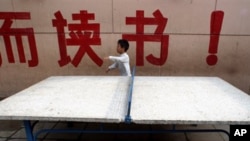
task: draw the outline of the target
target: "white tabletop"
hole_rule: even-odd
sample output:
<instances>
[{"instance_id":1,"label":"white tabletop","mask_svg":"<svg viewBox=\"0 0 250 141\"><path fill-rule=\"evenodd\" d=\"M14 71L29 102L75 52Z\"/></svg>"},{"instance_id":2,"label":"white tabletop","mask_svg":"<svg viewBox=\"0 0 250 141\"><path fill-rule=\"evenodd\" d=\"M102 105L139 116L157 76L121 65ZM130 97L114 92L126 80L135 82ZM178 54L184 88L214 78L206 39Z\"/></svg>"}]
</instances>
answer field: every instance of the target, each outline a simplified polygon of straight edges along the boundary
<instances>
[{"instance_id":1,"label":"white tabletop","mask_svg":"<svg viewBox=\"0 0 250 141\"><path fill-rule=\"evenodd\" d=\"M160 124L250 124L250 96L221 79L216 77L136 77L134 81L133 100L131 114L134 123Z\"/></svg>"},{"instance_id":2,"label":"white tabletop","mask_svg":"<svg viewBox=\"0 0 250 141\"><path fill-rule=\"evenodd\" d=\"M136 76L134 79L134 84L132 100L131 114L132 122L139 124L250 124L250 96L221 79L216 77L156 77ZM112 122L116 123L123 122L127 113L127 106L130 77L114 76L58 76L48 78L0 102L0 119L26 120L76 121L87 122Z\"/></svg>"},{"instance_id":3,"label":"white tabletop","mask_svg":"<svg viewBox=\"0 0 250 141\"><path fill-rule=\"evenodd\" d=\"M41 82L30 87L0 102L0 119L32 120L74 121L99 122L119 122L124 121L124 118L127 111L125 111L127 94L129 79L130 81L130 77L119 77L93 76L59 76L57 77L51 77L42 81Z\"/></svg>"}]
</instances>

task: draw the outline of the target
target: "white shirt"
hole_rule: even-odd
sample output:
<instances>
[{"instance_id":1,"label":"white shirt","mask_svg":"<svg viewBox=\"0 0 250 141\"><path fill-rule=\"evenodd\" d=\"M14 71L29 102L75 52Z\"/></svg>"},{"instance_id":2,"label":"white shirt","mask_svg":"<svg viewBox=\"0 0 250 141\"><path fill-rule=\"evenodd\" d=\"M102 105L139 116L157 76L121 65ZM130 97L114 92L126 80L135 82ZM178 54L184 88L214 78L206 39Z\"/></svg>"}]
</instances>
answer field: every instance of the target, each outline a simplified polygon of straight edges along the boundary
<instances>
[{"instance_id":1,"label":"white shirt","mask_svg":"<svg viewBox=\"0 0 250 141\"><path fill-rule=\"evenodd\" d=\"M109 56L109 59L113 61L114 63L107 68L111 69L117 68L119 69L122 76L131 76L130 66L129 61L129 57L127 53L126 52L124 53L119 56Z\"/></svg>"}]
</instances>

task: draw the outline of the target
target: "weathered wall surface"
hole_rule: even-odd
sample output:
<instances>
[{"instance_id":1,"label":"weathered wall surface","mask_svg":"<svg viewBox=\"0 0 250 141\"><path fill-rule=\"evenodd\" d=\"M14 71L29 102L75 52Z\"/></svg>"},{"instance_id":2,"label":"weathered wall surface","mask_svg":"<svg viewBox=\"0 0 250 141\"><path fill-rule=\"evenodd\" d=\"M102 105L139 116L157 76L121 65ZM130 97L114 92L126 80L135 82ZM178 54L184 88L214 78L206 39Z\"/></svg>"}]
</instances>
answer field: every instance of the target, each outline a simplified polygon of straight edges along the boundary
<instances>
[{"instance_id":1,"label":"weathered wall surface","mask_svg":"<svg viewBox=\"0 0 250 141\"><path fill-rule=\"evenodd\" d=\"M13 94L51 75L119 75L117 71L106 74L104 69L113 62L105 61L102 58L109 55L116 55L116 43L118 39L125 38L129 40L130 46L128 53L131 59L131 66L137 65L137 75L198 76L219 76L244 91L250 93L250 12L250 0L72 0L0 0L0 97L5 97Z\"/></svg>"}]
</instances>

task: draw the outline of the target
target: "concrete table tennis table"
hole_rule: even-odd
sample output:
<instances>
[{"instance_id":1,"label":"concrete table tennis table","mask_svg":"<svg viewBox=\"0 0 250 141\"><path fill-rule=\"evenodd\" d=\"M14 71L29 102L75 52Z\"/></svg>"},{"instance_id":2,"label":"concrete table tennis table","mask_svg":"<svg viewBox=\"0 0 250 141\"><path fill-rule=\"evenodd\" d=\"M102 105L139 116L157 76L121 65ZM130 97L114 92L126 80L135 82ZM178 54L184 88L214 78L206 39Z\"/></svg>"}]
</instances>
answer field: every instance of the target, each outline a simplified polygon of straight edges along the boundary
<instances>
[{"instance_id":1,"label":"concrete table tennis table","mask_svg":"<svg viewBox=\"0 0 250 141\"><path fill-rule=\"evenodd\" d=\"M86 122L109 123L121 123L146 124L176 125L181 124L214 124L237 125L250 125L250 96L223 80L217 77L194 77L136 76L129 77L123 76L52 76L10 97L5 99L0 102L0 120L23 120L25 127L28 141L35 141L38 133L33 133L32 128L31 121L69 121ZM97 133L102 133L106 131L97 131ZM209 132L211 130L203 130ZM124 131L116 131L119 133ZM222 130L215 130L220 132Z\"/></svg>"}]
</instances>

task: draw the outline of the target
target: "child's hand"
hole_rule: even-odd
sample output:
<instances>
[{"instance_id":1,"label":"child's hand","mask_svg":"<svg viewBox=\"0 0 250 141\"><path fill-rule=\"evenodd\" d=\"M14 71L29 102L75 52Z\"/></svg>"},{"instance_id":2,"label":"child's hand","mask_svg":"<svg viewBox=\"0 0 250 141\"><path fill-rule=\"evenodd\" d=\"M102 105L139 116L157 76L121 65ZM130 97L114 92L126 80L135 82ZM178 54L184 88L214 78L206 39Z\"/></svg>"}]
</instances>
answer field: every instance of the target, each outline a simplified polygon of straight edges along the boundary
<instances>
[{"instance_id":1,"label":"child's hand","mask_svg":"<svg viewBox=\"0 0 250 141\"><path fill-rule=\"evenodd\" d=\"M109 60L109 57L105 57L102 59L106 60Z\"/></svg>"},{"instance_id":2,"label":"child's hand","mask_svg":"<svg viewBox=\"0 0 250 141\"><path fill-rule=\"evenodd\" d=\"M107 74L110 70L108 67L106 70L106 72Z\"/></svg>"}]
</instances>

